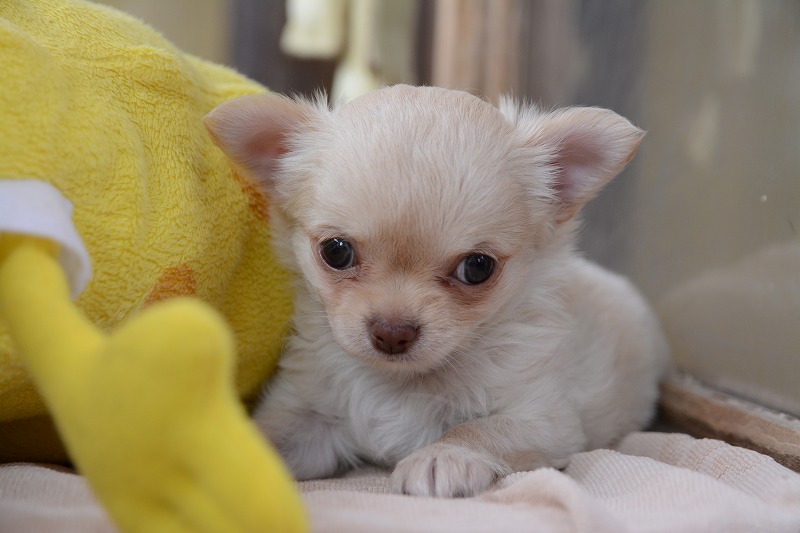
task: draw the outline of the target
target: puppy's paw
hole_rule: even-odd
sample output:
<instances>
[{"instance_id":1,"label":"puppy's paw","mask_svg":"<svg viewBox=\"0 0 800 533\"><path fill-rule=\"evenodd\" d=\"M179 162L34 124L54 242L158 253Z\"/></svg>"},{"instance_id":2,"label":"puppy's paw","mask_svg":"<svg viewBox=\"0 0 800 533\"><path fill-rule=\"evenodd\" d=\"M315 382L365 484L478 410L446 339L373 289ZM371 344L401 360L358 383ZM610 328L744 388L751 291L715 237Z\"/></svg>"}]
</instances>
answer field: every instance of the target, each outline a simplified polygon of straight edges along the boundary
<instances>
[{"instance_id":1,"label":"puppy's paw","mask_svg":"<svg viewBox=\"0 0 800 533\"><path fill-rule=\"evenodd\" d=\"M418 496L455 497L467 497L472 496L488 488L498 476L509 473L510 469L494 457L465 447L441 443L436 443L415 452L398 463L390 478L391 487L394 492Z\"/></svg>"}]
</instances>

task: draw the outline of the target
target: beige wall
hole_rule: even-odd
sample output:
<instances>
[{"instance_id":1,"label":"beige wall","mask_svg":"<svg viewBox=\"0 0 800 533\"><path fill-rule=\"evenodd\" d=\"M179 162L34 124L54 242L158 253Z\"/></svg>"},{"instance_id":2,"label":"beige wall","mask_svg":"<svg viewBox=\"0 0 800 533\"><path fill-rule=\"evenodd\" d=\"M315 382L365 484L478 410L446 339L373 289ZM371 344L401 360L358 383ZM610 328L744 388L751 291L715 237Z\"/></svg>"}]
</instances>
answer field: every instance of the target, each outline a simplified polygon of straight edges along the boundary
<instances>
[{"instance_id":1,"label":"beige wall","mask_svg":"<svg viewBox=\"0 0 800 533\"><path fill-rule=\"evenodd\" d=\"M699 2L652 2L642 79L644 85L640 116L650 129L636 166L632 217L625 269L659 306L679 364L707 381L800 416L800 141L800 4L792 1L719 0Z\"/></svg>"},{"instance_id":2,"label":"beige wall","mask_svg":"<svg viewBox=\"0 0 800 533\"><path fill-rule=\"evenodd\" d=\"M800 229L800 34L800 4L793 2L722 1L654 2L643 77L644 87L640 116L650 130L638 158L636 182L638 190L632 239L641 244L630 258L632 272L650 294L657 298L679 282L691 278L709 268L723 266L773 244L796 240Z\"/></svg>"}]
</instances>

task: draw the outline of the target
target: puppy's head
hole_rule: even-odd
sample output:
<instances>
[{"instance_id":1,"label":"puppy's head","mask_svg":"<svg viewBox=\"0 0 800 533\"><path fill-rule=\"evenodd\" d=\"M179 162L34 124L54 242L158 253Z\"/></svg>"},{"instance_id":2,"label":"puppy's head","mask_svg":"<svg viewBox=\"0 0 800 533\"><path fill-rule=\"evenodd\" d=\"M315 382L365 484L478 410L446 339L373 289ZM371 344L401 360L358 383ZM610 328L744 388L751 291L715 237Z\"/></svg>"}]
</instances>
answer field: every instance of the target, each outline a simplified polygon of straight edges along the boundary
<instances>
[{"instance_id":1,"label":"puppy's head","mask_svg":"<svg viewBox=\"0 0 800 533\"><path fill-rule=\"evenodd\" d=\"M573 108L546 113L505 100L499 109L467 93L434 88L395 86L366 95L332 111L324 105L272 95L247 96L222 104L205 118L206 126L225 153L263 187L288 228L293 259L326 312L335 339L347 353L376 367L404 373L423 373L440 366L451 357L478 357L470 346L493 323L499 321L536 283L534 265L546 260L557 240L562 249L569 244L563 236L577 210L630 161L644 133L611 111L593 108Z\"/></svg>"}]
</instances>

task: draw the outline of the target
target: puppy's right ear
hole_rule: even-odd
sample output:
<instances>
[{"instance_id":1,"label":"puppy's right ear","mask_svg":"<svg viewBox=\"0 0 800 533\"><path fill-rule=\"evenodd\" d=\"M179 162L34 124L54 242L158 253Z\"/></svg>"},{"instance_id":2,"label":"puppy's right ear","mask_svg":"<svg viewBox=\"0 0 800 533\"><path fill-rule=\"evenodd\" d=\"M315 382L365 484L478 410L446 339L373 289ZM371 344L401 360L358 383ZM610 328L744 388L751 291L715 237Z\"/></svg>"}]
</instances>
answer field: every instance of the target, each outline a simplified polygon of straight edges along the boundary
<instances>
[{"instance_id":1,"label":"puppy's right ear","mask_svg":"<svg viewBox=\"0 0 800 533\"><path fill-rule=\"evenodd\" d=\"M270 196L280 196L280 185L276 181L279 160L289 149L289 140L292 134L299 132L310 123L313 111L309 104L272 93L249 95L233 99L218 106L205 116L203 121L215 144L235 163L255 179Z\"/></svg>"}]
</instances>

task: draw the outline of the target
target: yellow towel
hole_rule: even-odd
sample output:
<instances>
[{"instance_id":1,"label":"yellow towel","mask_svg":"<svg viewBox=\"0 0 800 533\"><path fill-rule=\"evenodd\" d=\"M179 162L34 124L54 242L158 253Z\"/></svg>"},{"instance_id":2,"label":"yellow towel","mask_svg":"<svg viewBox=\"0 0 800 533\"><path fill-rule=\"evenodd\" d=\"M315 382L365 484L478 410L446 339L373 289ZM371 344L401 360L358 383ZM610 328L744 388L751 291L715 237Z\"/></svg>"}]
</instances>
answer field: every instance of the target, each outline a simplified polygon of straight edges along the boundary
<instances>
[{"instance_id":1,"label":"yellow towel","mask_svg":"<svg viewBox=\"0 0 800 533\"><path fill-rule=\"evenodd\" d=\"M39 179L53 184L74 205L74 223L91 256L94 277L76 302L90 320L107 332L152 303L178 295L195 295L220 311L233 329L237 344L236 386L243 399L253 399L260 383L274 370L291 311L291 292L288 277L277 265L270 249L267 200L233 170L208 137L200 119L220 102L265 89L230 70L183 54L142 22L111 9L76 0L3 0L0 5L0 179ZM39 445L48 433L35 420L46 412L0 323L0 456L4 437L12 434L11 428L25 428L13 440L14 446Z\"/></svg>"}]
</instances>

